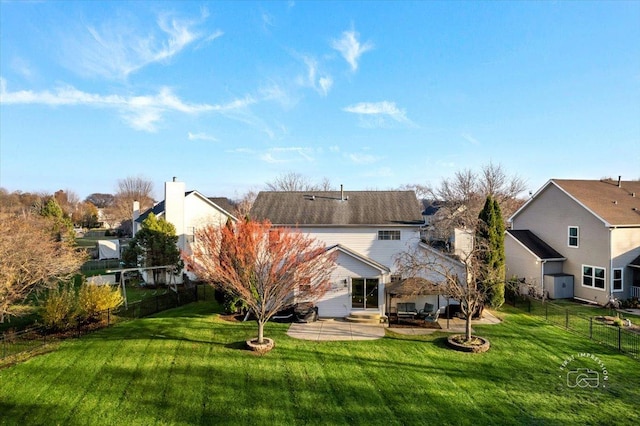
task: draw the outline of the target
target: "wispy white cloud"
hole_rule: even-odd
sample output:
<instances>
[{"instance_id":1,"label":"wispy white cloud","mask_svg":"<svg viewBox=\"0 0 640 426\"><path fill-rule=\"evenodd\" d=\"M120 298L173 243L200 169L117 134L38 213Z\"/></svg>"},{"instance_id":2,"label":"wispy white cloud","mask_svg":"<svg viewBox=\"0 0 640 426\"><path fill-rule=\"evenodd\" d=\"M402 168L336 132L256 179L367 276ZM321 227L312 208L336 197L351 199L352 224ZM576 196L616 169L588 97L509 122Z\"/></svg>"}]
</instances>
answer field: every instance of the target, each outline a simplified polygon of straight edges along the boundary
<instances>
[{"instance_id":1,"label":"wispy white cloud","mask_svg":"<svg viewBox=\"0 0 640 426\"><path fill-rule=\"evenodd\" d=\"M329 151L335 153L340 152L340 147L336 145L333 145L329 147Z\"/></svg>"},{"instance_id":2,"label":"wispy white cloud","mask_svg":"<svg viewBox=\"0 0 640 426\"><path fill-rule=\"evenodd\" d=\"M301 56L307 68L307 74L303 77L299 77L298 81L301 86L312 88L322 96L326 96L330 90L333 84L333 80L331 76L327 74L318 75L321 73L318 70L319 65L316 59L310 56Z\"/></svg>"},{"instance_id":3,"label":"wispy white cloud","mask_svg":"<svg viewBox=\"0 0 640 426\"><path fill-rule=\"evenodd\" d=\"M353 30L348 31L344 31L340 39L333 40L331 44L332 48L340 52L343 57L349 64L352 71L356 71L358 67L358 62L362 54L374 48L374 45L370 42L366 42L362 45L358 39L360 34Z\"/></svg>"},{"instance_id":4,"label":"wispy white cloud","mask_svg":"<svg viewBox=\"0 0 640 426\"><path fill-rule=\"evenodd\" d=\"M461 137L473 145L480 145L480 142L474 137L471 134L467 133L463 133L462 132Z\"/></svg>"},{"instance_id":5,"label":"wispy white cloud","mask_svg":"<svg viewBox=\"0 0 640 426\"><path fill-rule=\"evenodd\" d=\"M236 110L240 110L256 101L250 96L231 101L225 104L197 104L185 102L175 95L170 88L162 87L157 94L138 96L106 95L84 92L70 86L61 86L52 91L47 90L39 92L24 90L8 92L5 78L0 78L0 104L36 104L52 106L87 106L103 108L110 108L119 111L124 120L134 129L152 132L156 130L156 126L162 119L165 114L171 112L179 112L192 115L207 112L215 112L223 114L229 114Z\"/></svg>"},{"instance_id":6,"label":"wispy white cloud","mask_svg":"<svg viewBox=\"0 0 640 426\"><path fill-rule=\"evenodd\" d=\"M19 57L15 57L11 62L11 69L24 78L30 81L34 77L35 73L30 65L25 59Z\"/></svg>"},{"instance_id":7,"label":"wispy white cloud","mask_svg":"<svg viewBox=\"0 0 640 426\"><path fill-rule=\"evenodd\" d=\"M375 156L371 154L357 153L353 153L349 154L344 155L354 163L359 164L372 164L380 160L380 158Z\"/></svg>"},{"instance_id":8,"label":"wispy white cloud","mask_svg":"<svg viewBox=\"0 0 640 426\"><path fill-rule=\"evenodd\" d=\"M205 37L196 27L209 15L204 8L198 20L181 19L167 13L160 14L155 23L155 27L145 30L134 20L119 15L117 20L103 22L100 26L88 25L79 33L70 34L63 43L64 51L64 60L69 68L87 76L99 76L112 79L124 78L150 64L169 60L197 40L211 41L221 36L223 31L218 30Z\"/></svg>"},{"instance_id":9,"label":"wispy white cloud","mask_svg":"<svg viewBox=\"0 0 640 426\"><path fill-rule=\"evenodd\" d=\"M271 164L277 164L299 162L311 162L315 161L315 155L316 151L314 148L302 147L271 147L263 150L258 150L247 148L237 148L232 150L228 150L225 152L246 155L251 155L264 162Z\"/></svg>"},{"instance_id":10,"label":"wispy white cloud","mask_svg":"<svg viewBox=\"0 0 640 426\"><path fill-rule=\"evenodd\" d=\"M191 140L199 140L216 142L219 140L215 137L207 134L203 132L198 133L194 133L188 132L188 139Z\"/></svg>"},{"instance_id":11,"label":"wispy white cloud","mask_svg":"<svg viewBox=\"0 0 640 426\"><path fill-rule=\"evenodd\" d=\"M358 114L363 120L363 124L369 127L384 127L388 125L388 118L400 123L413 125L412 121L407 118L405 110L398 108L394 102L386 101L371 103L364 102L348 106L342 109L343 111Z\"/></svg>"}]
</instances>

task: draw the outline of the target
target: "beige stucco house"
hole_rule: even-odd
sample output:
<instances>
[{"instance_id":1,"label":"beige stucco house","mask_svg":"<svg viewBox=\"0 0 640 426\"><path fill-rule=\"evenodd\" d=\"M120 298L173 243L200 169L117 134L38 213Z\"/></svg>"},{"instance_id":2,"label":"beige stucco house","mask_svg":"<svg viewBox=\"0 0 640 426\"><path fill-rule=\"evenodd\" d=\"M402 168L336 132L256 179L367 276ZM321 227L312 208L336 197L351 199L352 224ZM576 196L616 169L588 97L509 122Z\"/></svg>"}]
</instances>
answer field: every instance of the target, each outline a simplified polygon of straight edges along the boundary
<instances>
[{"instance_id":1,"label":"beige stucco house","mask_svg":"<svg viewBox=\"0 0 640 426\"><path fill-rule=\"evenodd\" d=\"M505 243L507 278L517 277L527 283L540 294L543 290L551 298L571 297L604 305L613 298L621 300L640 296L640 181L604 180L573 180L551 179L540 189L509 219L511 225L505 236Z\"/></svg>"}]
</instances>

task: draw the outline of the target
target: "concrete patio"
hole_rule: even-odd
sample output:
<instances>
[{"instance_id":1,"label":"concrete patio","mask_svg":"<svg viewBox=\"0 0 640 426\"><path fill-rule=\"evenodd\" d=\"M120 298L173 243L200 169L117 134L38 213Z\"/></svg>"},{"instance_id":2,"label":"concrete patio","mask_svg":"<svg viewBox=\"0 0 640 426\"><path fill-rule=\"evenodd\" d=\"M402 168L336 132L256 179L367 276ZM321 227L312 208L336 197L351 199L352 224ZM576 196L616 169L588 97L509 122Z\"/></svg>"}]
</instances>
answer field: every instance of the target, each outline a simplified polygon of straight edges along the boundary
<instances>
[{"instance_id":1,"label":"concrete patio","mask_svg":"<svg viewBox=\"0 0 640 426\"><path fill-rule=\"evenodd\" d=\"M394 333L409 335L427 335L438 331L454 333L465 333L465 320L458 318L451 318L447 327L447 318L442 318L437 321L441 328L432 328L404 326L400 327L386 324L375 325L369 324L361 324L350 322L340 319L323 319L310 323L292 323L287 332L289 336L297 339L319 341L342 341L375 340L384 337L386 329ZM496 324L501 321L485 309L483 319L473 320L472 325L485 324Z\"/></svg>"}]
</instances>

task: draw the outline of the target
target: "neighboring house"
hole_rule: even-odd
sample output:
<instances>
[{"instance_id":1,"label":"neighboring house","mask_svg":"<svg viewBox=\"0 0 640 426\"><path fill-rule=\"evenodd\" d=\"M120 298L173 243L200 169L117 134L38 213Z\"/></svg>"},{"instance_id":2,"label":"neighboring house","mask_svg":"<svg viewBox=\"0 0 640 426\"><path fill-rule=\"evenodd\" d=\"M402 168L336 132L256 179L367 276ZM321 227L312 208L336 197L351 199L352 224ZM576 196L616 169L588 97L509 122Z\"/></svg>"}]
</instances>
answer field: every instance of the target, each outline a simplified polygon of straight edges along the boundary
<instances>
[{"instance_id":1,"label":"neighboring house","mask_svg":"<svg viewBox=\"0 0 640 426\"><path fill-rule=\"evenodd\" d=\"M611 298L624 299L640 296L640 181L586 180L571 180L551 179L510 217L511 226L505 237L506 266L507 278L517 277L530 285L540 294L544 290L549 297L556 298L570 297L605 305Z\"/></svg>"},{"instance_id":2,"label":"neighboring house","mask_svg":"<svg viewBox=\"0 0 640 426\"><path fill-rule=\"evenodd\" d=\"M474 230L467 229L459 214L465 211L465 207L461 206L454 210L447 208L447 203L442 201L433 201L423 200L424 209L422 214L424 221L424 226L421 233L421 238L431 246L445 253L452 254L462 259L466 258L473 249L474 239Z\"/></svg>"},{"instance_id":3,"label":"neighboring house","mask_svg":"<svg viewBox=\"0 0 640 426\"><path fill-rule=\"evenodd\" d=\"M185 183L176 181L174 177L172 182L165 182L165 195L164 199L151 208L141 213L138 204L134 203L133 221L134 225L134 234L140 230L142 223L150 213L154 213L158 218L163 218L175 226L178 237L178 247L186 253L190 253L190 244L193 240L197 229L209 225L218 225L225 224L228 219L237 220L233 215L233 206L227 198L209 198L196 191L185 191Z\"/></svg>"},{"instance_id":4,"label":"neighboring house","mask_svg":"<svg viewBox=\"0 0 640 426\"><path fill-rule=\"evenodd\" d=\"M345 317L355 312L368 311L385 315L388 302L384 286L403 277L397 275L395 262L397 254L420 246L420 231L424 224L419 203L413 191L340 191L277 192L260 192L251 208L250 217L255 220L268 220L276 226L297 228L327 246L330 251L337 252L337 267L333 272L331 289L317 303L320 317Z\"/></svg>"}]
</instances>

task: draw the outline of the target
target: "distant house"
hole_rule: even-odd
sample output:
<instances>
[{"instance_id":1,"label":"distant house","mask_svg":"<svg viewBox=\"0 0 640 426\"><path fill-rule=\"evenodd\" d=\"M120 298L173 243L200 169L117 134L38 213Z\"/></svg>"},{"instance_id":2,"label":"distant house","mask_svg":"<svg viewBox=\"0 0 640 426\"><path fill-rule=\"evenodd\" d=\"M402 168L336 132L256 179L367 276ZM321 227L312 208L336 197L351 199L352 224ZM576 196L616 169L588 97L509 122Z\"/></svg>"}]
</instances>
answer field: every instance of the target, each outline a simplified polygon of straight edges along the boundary
<instances>
[{"instance_id":1,"label":"distant house","mask_svg":"<svg viewBox=\"0 0 640 426\"><path fill-rule=\"evenodd\" d=\"M507 278L517 277L526 282L539 293L544 292L552 298L572 297L604 305L612 298L623 299L640 296L640 181L586 180L571 180L551 179L510 217L511 227L505 235L505 243Z\"/></svg>"},{"instance_id":2,"label":"distant house","mask_svg":"<svg viewBox=\"0 0 640 426\"><path fill-rule=\"evenodd\" d=\"M384 315L388 309L388 301L385 287L393 281L400 280L395 263L398 253L420 246L420 234L424 221L421 214L421 207L413 191L311 191L307 192L259 192L249 215L256 220L269 220L276 226L296 227L326 245L329 250L337 252L337 267L333 274L331 290L317 303L320 317L344 317L356 312L370 311Z\"/></svg>"},{"instance_id":3,"label":"distant house","mask_svg":"<svg viewBox=\"0 0 640 426\"><path fill-rule=\"evenodd\" d=\"M186 253L190 253L190 244L193 240L197 229L210 225L222 225L230 218L235 221L236 219L233 215L233 205L228 199L219 197L215 198L209 198L194 190L185 192L185 183L176 181L174 177L173 181L165 182L165 194L164 199L151 208L143 212L139 212L139 205L134 203L133 221L134 225L134 234L140 230L144 220L152 213L159 218L163 218L175 226L178 237L178 248Z\"/></svg>"}]
</instances>

